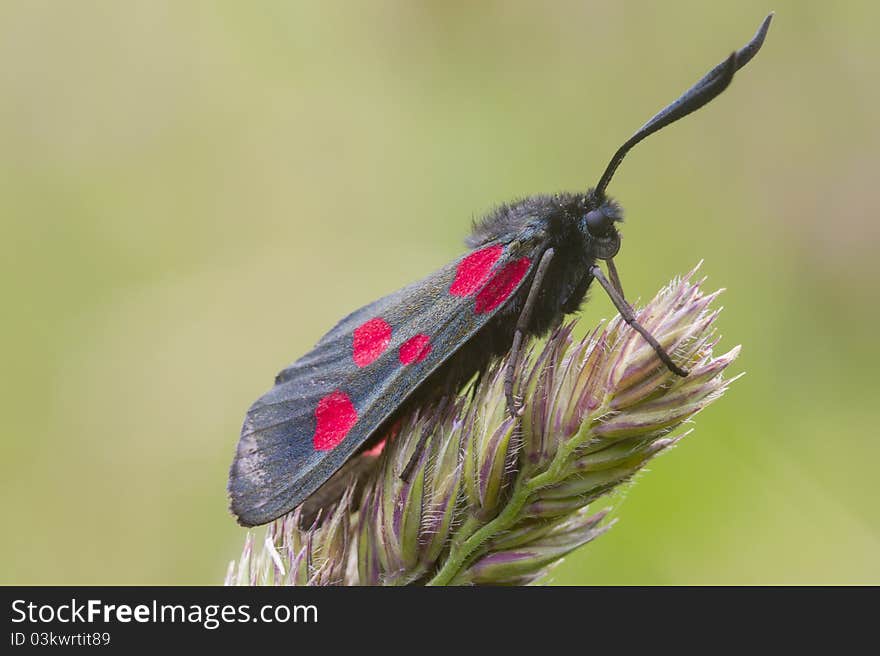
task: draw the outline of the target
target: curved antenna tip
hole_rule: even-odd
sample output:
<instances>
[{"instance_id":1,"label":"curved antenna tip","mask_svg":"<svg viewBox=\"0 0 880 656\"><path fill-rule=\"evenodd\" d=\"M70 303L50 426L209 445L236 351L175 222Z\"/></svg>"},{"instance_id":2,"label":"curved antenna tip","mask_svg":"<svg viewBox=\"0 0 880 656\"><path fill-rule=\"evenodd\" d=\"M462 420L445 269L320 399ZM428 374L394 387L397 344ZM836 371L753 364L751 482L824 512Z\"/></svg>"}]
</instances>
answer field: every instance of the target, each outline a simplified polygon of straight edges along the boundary
<instances>
[{"instance_id":1,"label":"curved antenna tip","mask_svg":"<svg viewBox=\"0 0 880 656\"><path fill-rule=\"evenodd\" d=\"M602 198L610 181L624 157L631 148L648 136L700 108L712 100L725 90L732 80L735 72L743 67L755 56L762 46L775 12L770 12L764 19L755 34L749 42L712 69L682 95L659 112L644 125L620 147L609 162L593 192Z\"/></svg>"}]
</instances>

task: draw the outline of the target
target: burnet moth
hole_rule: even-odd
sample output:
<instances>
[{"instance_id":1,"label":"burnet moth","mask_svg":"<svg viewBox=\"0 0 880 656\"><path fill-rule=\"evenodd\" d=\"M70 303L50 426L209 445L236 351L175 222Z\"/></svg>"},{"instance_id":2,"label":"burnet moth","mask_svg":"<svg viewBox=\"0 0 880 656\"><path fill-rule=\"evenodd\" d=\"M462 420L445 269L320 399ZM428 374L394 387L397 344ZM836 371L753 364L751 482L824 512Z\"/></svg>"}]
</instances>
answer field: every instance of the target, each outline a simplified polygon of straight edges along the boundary
<instances>
[{"instance_id":1,"label":"burnet moth","mask_svg":"<svg viewBox=\"0 0 880 656\"><path fill-rule=\"evenodd\" d=\"M472 250L422 280L354 311L323 336L313 349L277 375L274 386L248 409L229 476L230 508L243 526L267 523L299 506L352 458L379 442L403 413L428 400L456 392L498 358L509 353L505 390L510 412L519 413L512 375L525 338L544 335L566 315L578 311L594 279L605 290L626 322L654 348L659 364L684 377L688 374L636 320L625 297L613 260L621 245L616 223L622 220L622 208L605 193L612 177L629 150L648 136L703 106L727 89L736 71L746 65L762 47L773 14L766 17L751 41L708 72L697 83L654 116L615 152L596 186L584 192L534 196L500 206L476 224L466 243ZM604 260L608 275L597 264Z\"/></svg>"}]
</instances>

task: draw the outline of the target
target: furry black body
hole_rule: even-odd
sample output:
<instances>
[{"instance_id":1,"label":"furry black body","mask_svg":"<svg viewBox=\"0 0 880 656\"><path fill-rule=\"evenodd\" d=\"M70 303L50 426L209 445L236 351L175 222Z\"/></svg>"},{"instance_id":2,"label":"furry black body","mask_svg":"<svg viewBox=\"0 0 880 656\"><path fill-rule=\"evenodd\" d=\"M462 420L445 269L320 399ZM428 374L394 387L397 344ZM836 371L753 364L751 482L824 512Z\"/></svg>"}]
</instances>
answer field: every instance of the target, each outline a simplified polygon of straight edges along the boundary
<instances>
[{"instance_id":1,"label":"furry black body","mask_svg":"<svg viewBox=\"0 0 880 656\"><path fill-rule=\"evenodd\" d=\"M601 205L591 195L562 193L554 195L538 195L498 207L475 225L465 244L475 250L491 244L509 244L515 241L535 241L540 243L537 260L549 248L553 248L556 254L542 282L535 307L525 329L525 337L543 337L566 316L578 311L584 301L593 278L589 271L599 258L615 254L620 247L620 235L613 226L600 239L589 234L585 221L587 212ZM482 329L461 345L444 366L434 373L421 392L413 395L415 404L421 404L437 396L457 393L475 374L482 373L496 360L509 352L534 276L532 271L519 288ZM607 198L604 204L613 220L622 220L621 211L615 202Z\"/></svg>"},{"instance_id":2,"label":"furry black body","mask_svg":"<svg viewBox=\"0 0 880 656\"><path fill-rule=\"evenodd\" d=\"M605 194L606 187L629 149L647 136L704 105L726 89L736 71L750 61L762 44L771 20L767 17L752 40L708 73L676 101L668 105L617 150L596 187L586 192L531 197L499 207L476 225L467 243L472 251L421 280L353 312L338 323L309 352L277 375L274 387L256 401L246 415L229 478L231 509L243 526L268 522L299 506L364 449L384 436L391 425L412 407L455 392L499 357L511 354L505 388L511 413L518 414L511 376L525 338L541 336L581 306L594 279L602 285L627 323L642 335L658 355L658 364L682 376L687 374L637 321L625 300L613 262L621 243L616 225L623 217L619 206ZM610 274L610 281L597 265L605 261ZM324 504L334 495L318 494L314 497Z\"/></svg>"}]
</instances>

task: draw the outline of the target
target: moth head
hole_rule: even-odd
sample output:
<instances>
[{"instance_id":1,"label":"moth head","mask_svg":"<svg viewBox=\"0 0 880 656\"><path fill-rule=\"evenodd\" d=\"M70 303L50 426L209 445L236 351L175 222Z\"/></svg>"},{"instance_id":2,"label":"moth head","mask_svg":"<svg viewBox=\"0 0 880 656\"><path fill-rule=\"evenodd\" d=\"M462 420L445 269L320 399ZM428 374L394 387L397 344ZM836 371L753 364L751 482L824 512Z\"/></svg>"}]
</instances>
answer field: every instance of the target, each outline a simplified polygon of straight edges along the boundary
<instances>
[{"instance_id":1,"label":"moth head","mask_svg":"<svg viewBox=\"0 0 880 656\"><path fill-rule=\"evenodd\" d=\"M606 198L598 206L586 212L584 216L584 224L587 231L592 238L601 240L612 237L616 230L614 226L616 222L622 221L623 217L622 211L619 205L611 199Z\"/></svg>"},{"instance_id":2,"label":"moth head","mask_svg":"<svg viewBox=\"0 0 880 656\"><path fill-rule=\"evenodd\" d=\"M623 220L623 213L619 203L608 197L599 198L592 189L586 196L584 209L580 222L580 229L591 250L598 259L608 259L615 256L620 249L620 235L614 224Z\"/></svg>"}]
</instances>

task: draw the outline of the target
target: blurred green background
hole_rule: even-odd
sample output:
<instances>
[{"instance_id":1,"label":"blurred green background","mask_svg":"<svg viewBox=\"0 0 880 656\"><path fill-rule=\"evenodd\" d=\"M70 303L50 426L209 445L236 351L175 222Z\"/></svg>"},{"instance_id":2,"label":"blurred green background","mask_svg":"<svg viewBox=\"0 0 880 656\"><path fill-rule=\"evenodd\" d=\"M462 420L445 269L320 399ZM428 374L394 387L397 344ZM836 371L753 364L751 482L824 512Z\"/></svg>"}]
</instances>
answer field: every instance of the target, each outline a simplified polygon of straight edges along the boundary
<instances>
[{"instance_id":1,"label":"blurred green background","mask_svg":"<svg viewBox=\"0 0 880 656\"><path fill-rule=\"evenodd\" d=\"M640 145L622 166L610 190L628 211L619 266L629 294L646 298L702 258L710 287L725 287L722 346L745 345L734 370L747 372L723 400L696 418L696 431L616 501L619 525L552 572L554 583L880 583L878 391L878 201L880 4L864 2L404 2L4 2L0 7L0 215L2 219L2 419L0 583L219 584L229 560L238 556L245 534L226 511L225 479L246 407L270 385L276 371L303 353L344 313L418 278L458 255L472 218L508 198L593 185L613 150L646 119L751 36L769 9L778 12L764 49L716 103ZM582 330L614 312L604 294L596 293L583 311Z\"/></svg>"}]
</instances>

